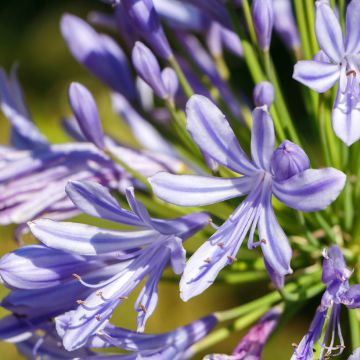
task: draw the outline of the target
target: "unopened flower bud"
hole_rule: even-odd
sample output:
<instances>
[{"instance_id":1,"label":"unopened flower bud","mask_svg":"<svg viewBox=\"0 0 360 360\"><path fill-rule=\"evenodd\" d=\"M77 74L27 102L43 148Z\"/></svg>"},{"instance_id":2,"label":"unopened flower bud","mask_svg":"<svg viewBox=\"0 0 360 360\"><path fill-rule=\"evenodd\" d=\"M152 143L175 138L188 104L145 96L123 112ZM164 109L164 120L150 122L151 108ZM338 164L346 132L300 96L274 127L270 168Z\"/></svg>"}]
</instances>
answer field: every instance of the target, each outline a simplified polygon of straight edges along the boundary
<instances>
[{"instance_id":1,"label":"unopened flower bud","mask_svg":"<svg viewBox=\"0 0 360 360\"><path fill-rule=\"evenodd\" d=\"M98 112L96 104L94 99L92 95L86 87L78 83L72 83L69 88L69 99L72 110L84 137L89 141L95 144L98 148L102 149L105 147L104 142L104 136Z\"/></svg>"},{"instance_id":2,"label":"unopened flower bud","mask_svg":"<svg viewBox=\"0 0 360 360\"><path fill-rule=\"evenodd\" d=\"M273 103L275 95L274 89L271 83L267 81L263 81L255 86L253 93L253 99L256 106L260 107L266 104L269 108L272 103Z\"/></svg>"},{"instance_id":3,"label":"unopened flower bud","mask_svg":"<svg viewBox=\"0 0 360 360\"><path fill-rule=\"evenodd\" d=\"M260 48L264 51L266 51L269 49L271 40L273 25L274 12L273 11L273 0L254 0L252 6L252 16L255 30Z\"/></svg>"},{"instance_id":4,"label":"unopened flower bud","mask_svg":"<svg viewBox=\"0 0 360 360\"><path fill-rule=\"evenodd\" d=\"M161 25L159 16L156 11L152 0L123 0L122 4L128 15L134 28L138 33L151 47L159 56L165 59L170 59L173 55L168 41Z\"/></svg>"},{"instance_id":5,"label":"unopened flower bud","mask_svg":"<svg viewBox=\"0 0 360 360\"><path fill-rule=\"evenodd\" d=\"M287 140L280 144L280 145L274 153L271 162L271 167L274 175L277 180L284 180L289 178L301 172L302 172L310 167L310 163L309 159L304 151L297 145Z\"/></svg>"}]
</instances>

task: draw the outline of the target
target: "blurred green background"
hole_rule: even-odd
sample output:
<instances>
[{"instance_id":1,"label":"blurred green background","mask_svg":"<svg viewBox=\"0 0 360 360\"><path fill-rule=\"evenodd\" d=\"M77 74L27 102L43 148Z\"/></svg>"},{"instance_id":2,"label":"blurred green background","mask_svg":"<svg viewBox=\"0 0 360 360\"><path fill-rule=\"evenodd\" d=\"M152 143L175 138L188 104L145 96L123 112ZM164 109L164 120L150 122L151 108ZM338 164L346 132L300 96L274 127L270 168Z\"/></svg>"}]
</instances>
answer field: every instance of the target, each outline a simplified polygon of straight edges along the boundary
<instances>
[{"instance_id":1,"label":"blurred green background","mask_svg":"<svg viewBox=\"0 0 360 360\"><path fill-rule=\"evenodd\" d=\"M60 129L59 123L61 116L69 114L66 91L70 81L75 80L84 83L96 96L105 130L124 138L128 138L118 118L111 112L108 92L96 79L91 76L72 58L63 41L59 29L60 16L65 12L73 13L85 18L89 11L97 9L108 11L108 7L96 0L28 0L12 1L0 0L0 65L8 70L15 61L19 64L19 77L23 86L27 101L35 122L46 135L54 142L63 142L67 139ZM259 283L245 286L227 285L214 285L203 294L187 303L183 303L178 296L178 285L174 283L165 283L160 286L158 307L154 315L149 321L147 331L152 332L166 331L189 322L211 312L235 306L255 298L266 291L268 285ZM262 359L269 360L288 360L292 354L292 342L298 342L307 329L318 302L317 298L313 304L307 305L299 316L295 317L271 339ZM132 298L117 311L116 319L121 326L134 328L136 312L132 310ZM13 227L1 227L0 232L2 255L17 246L12 238ZM244 333L235 333L228 339L210 350L212 352L229 354ZM2 343L0 347L0 360L21 359L13 345ZM0 144L7 144L9 126L4 117L0 116ZM6 291L1 290L2 297ZM248 88L251 84L245 84Z\"/></svg>"}]
</instances>

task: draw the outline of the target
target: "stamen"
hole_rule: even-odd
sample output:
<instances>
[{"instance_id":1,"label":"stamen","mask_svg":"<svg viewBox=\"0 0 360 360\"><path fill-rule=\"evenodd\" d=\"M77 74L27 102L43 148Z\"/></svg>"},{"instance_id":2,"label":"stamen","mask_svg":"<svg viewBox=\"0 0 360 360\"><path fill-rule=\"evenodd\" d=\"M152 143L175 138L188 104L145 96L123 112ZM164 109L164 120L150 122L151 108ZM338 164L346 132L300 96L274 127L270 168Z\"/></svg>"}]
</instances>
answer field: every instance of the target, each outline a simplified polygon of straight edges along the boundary
<instances>
[{"instance_id":1,"label":"stamen","mask_svg":"<svg viewBox=\"0 0 360 360\"><path fill-rule=\"evenodd\" d=\"M126 296L120 296L119 299L122 300L126 300L129 298Z\"/></svg>"},{"instance_id":2,"label":"stamen","mask_svg":"<svg viewBox=\"0 0 360 360\"><path fill-rule=\"evenodd\" d=\"M267 244L267 240L265 239L261 239L260 242L264 244Z\"/></svg>"},{"instance_id":3,"label":"stamen","mask_svg":"<svg viewBox=\"0 0 360 360\"><path fill-rule=\"evenodd\" d=\"M298 346L298 344L296 343L292 343L291 345L295 350Z\"/></svg>"},{"instance_id":4,"label":"stamen","mask_svg":"<svg viewBox=\"0 0 360 360\"><path fill-rule=\"evenodd\" d=\"M238 258L228 255L227 257L229 261L233 262L232 263L238 260L236 259Z\"/></svg>"},{"instance_id":5,"label":"stamen","mask_svg":"<svg viewBox=\"0 0 360 360\"><path fill-rule=\"evenodd\" d=\"M79 275L75 273L71 275L76 279L76 280L81 281L81 276L79 276Z\"/></svg>"},{"instance_id":6,"label":"stamen","mask_svg":"<svg viewBox=\"0 0 360 360\"><path fill-rule=\"evenodd\" d=\"M355 70L353 69L350 70L346 72L346 76L354 75L353 76L355 77L357 74Z\"/></svg>"},{"instance_id":7,"label":"stamen","mask_svg":"<svg viewBox=\"0 0 360 360\"><path fill-rule=\"evenodd\" d=\"M76 300L77 304L81 305L85 305L85 301L83 300L77 300L77 302Z\"/></svg>"},{"instance_id":8,"label":"stamen","mask_svg":"<svg viewBox=\"0 0 360 360\"><path fill-rule=\"evenodd\" d=\"M225 244L223 243L225 242L221 242L216 245L218 246L222 249L223 249Z\"/></svg>"},{"instance_id":9,"label":"stamen","mask_svg":"<svg viewBox=\"0 0 360 360\"><path fill-rule=\"evenodd\" d=\"M96 320L101 321L101 315L99 314L98 313L95 317Z\"/></svg>"},{"instance_id":10,"label":"stamen","mask_svg":"<svg viewBox=\"0 0 360 360\"><path fill-rule=\"evenodd\" d=\"M140 304L139 307L144 313L145 315L147 312L147 311L146 307L142 304Z\"/></svg>"},{"instance_id":11,"label":"stamen","mask_svg":"<svg viewBox=\"0 0 360 360\"><path fill-rule=\"evenodd\" d=\"M204 262L209 263L211 263L211 259L209 257L205 259Z\"/></svg>"},{"instance_id":12,"label":"stamen","mask_svg":"<svg viewBox=\"0 0 360 360\"><path fill-rule=\"evenodd\" d=\"M103 295L102 291L97 291L96 294L96 296L102 296Z\"/></svg>"}]
</instances>

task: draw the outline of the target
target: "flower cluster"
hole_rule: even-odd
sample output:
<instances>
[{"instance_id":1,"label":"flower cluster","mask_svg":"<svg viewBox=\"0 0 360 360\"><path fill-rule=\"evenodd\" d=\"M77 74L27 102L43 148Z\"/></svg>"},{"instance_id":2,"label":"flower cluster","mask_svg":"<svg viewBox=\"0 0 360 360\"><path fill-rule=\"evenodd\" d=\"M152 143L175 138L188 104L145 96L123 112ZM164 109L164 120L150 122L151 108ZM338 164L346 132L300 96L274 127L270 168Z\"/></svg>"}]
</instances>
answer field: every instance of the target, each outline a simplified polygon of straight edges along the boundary
<instances>
[{"instance_id":1,"label":"flower cluster","mask_svg":"<svg viewBox=\"0 0 360 360\"><path fill-rule=\"evenodd\" d=\"M0 68L0 107L11 126L10 145L0 147L0 225L17 224L14 236L19 247L0 258L0 281L9 290L0 303L8 314L0 320L0 340L14 343L21 354L30 359L153 359L178 360L194 358L204 349L207 360L260 360L271 334L285 324L304 303L324 292L308 332L301 341L284 351L293 360L327 359L332 356L351 355L349 360L359 360L360 330L359 319L360 293L358 261L360 256L357 205L360 200L360 146L352 144L360 139L360 22L360 0L353 0L345 7L345 1L317 0L314 5L281 0L225 1L219 0L103 0L108 13L92 12L88 22L72 14L64 14L60 21L61 33L73 57L109 89L113 113L118 115L133 141L104 131L95 98L86 86L78 82L69 83L68 98L72 115L61 122L72 143L51 144L33 121L26 105L15 67L8 74ZM271 283L271 292L242 305L195 318L189 324L158 334L144 332L147 321L156 311L159 296L158 285L163 280L179 282L179 297L186 302L220 281L228 285L265 280ZM282 65L281 56L273 59L270 52L275 37L282 41L294 67L292 86L307 85L302 90L303 100L288 100L277 72ZM217 350L210 347L234 331L244 329L251 326L231 355L216 354ZM126 316L121 305L132 300L137 288L141 288L134 303L136 330L118 326L119 315ZM245 81L237 76L237 64L245 64L253 82L251 101ZM343 335L340 319L341 303L348 309L351 336ZM97 32L92 24L120 34L121 45L110 36ZM306 111L308 123L300 125ZM81 214L86 215L79 219L67 220ZM248 248L239 249L245 240Z\"/></svg>"}]
</instances>

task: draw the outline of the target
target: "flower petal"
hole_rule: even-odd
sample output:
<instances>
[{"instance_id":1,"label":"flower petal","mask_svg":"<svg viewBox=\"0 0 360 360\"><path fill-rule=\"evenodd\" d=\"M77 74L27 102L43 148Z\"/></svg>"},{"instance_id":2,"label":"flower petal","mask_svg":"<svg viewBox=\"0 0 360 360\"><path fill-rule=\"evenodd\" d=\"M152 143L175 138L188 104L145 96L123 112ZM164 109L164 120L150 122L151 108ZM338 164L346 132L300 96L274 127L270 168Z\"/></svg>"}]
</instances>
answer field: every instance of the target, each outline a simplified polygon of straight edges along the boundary
<instances>
[{"instance_id":1,"label":"flower petal","mask_svg":"<svg viewBox=\"0 0 360 360\"><path fill-rule=\"evenodd\" d=\"M263 211L260 217L258 225L261 247L267 264L277 276L282 276L291 273L290 263L292 252L289 242L284 232L277 221L271 204L271 197L269 196L264 205Z\"/></svg>"},{"instance_id":2,"label":"flower petal","mask_svg":"<svg viewBox=\"0 0 360 360\"><path fill-rule=\"evenodd\" d=\"M112 196L107 188L95 182L83 181L70 181L66 187L66 192L72 201L80 210L89 215L116 222L132 226L143 227L143 222L133 213L120 207L117 201Z\"/></svg>"},{"instance_id":3,"label":"flower petal","mask_svg":"<svg viewBox=\"0 0 360 360\"><path fill-rule=\"evenodd\" d=\"M251 149L252 158L255 164L260 168L269 172L270 168L270 164L274 149L275 138L274 127L272 119L265 107L263 108L257 108L253 111L252 116L253 122L252 126Z\"/></svg>"},{"instance_id":4,"label":"flower petal","mask_svg":"<svg viewBox=\"0 0 360 360\"><path fill-rule=\"evenodd\" d=\"M330 5L329 5L328 1L321 0L316 2L315 30L317 39L320 47L332 60L338 63L340 62L344 54L344 44L342 32L341 27L339 21Z\"/></svg>"},{"instance_id":5,"label":"flower petal","mask_svg":"<svg viewBox=\"0 0 360 360\"><path fill-rule=\"evenodd\" d=\"M347 5L346 16L346 37L345 46L347 54L352 54L359 53L360 49L360 33L359 29L360 7L360 1L352 1Z\"/></svg>"},{"instance_id":6,"label":"flower petal","mask_svg":"<svg viewBox=\"0 0 360 360\"><path fill-rule=\"evenodd\" d=\"M106 254L126 249L131 249L148 244L159 238L159 233L154 230L122 231L108 230L84 224L63 222L58 222L46 219L40 219L29 223L31 232L41 241L46 245L52 248L76 254L92 256L102 254Z\"/></svg>"},{"instance_id":7,"label":"flower petal","mask_svg":"<svg viewBox=\"0 0 360 360\"><path fill-rule=\"evenodd\" d=\"M242 149L223 113L218 109L216 105L207 98L200 95L194 95L189 100L186 107L187 121L187 128L194 140L204 153L205 153L221 164L236 172L246 175L250 175L254 173L256 169Z\"/></svg>"},{"instance_id":8,"label":"flower petal","mask_svg":"<svg viewBox=\"0 0 360 360\"><path fill-rule=\"evenodd\" d=\"M305 60L297 62L294 68L293 78L303 84L307 86L317 92L321 93L325 92L333 86L340 77L340 67L336 64L327 63L310 60Z\"/></svg>"},{"instance_id":9,"label":"flower petal","mask_svg":"<svg viewBox=\"0 0 360 360\"><path fill-rule=\"evenodd\" d=\"M174 175L169 173L161 172L153 176L149 180L156 195L163 200L176 205L185 206L195 206L206 205L229 199L234 197L246 195L251 189L254 182L252 178L246 176L238 178L231 178L227 179L212 177L189 175Z\"/></svg>"},{"instance_id":10,"label":"flower petal","mask_svg":"<svg viewBox=\"0 0 360 360\"><path fill-rule=\"evenodd\" d=\"M356 283L356 285L351 286L348 291L345 292L342 296L342 301L348 308L352 309L356 309L360 308L360 285Z\"/></svg>"},{"instance_id":11,"label":"flower petal","mask_svg":"<svg viewBox=\"0 0 360 360\"><path fill-rule=\"evenodd\" d=\"M309 169L286 180L274 182L273 187L274 195L282 202L288 206L295 209L308 212L321 210L325 208L336 199L344 187L346 178L345 174L340 171L333 168L326 168L322 169Z\"/></svg>"},{"instance_id":12,"label":"flower petal","mask_svg":"<svg viewBox=\"0 0 360 360\"><path fill-rule=\"evenodd\" d=\"M340 91L338 91L337 99L334 107L332 111L332 125L335 133L347 146L351 146L355 142L360 139L360 102L358 98L354 96L349 92L343 93Z\"/></svg>"}]
</instances>

